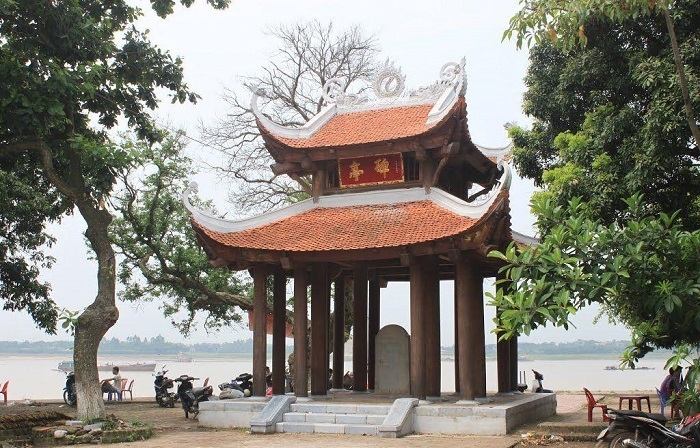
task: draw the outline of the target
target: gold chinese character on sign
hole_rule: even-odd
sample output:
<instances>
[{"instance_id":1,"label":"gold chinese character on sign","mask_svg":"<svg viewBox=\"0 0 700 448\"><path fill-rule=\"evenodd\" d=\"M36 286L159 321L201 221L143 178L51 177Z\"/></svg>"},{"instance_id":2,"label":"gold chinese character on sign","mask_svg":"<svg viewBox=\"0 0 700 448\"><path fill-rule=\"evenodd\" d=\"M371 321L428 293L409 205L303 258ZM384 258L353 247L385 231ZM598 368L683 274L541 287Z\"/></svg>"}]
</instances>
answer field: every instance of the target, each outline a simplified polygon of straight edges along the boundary
<instances>
[{"instance_id":1,"label":"gold chinese character on sign","mask_svg":"<svg viewBox=\"0 0 700 448\"><path fill-rule=\"evenodd\" d=\"M389 161L385 158L379 158L374 161L375 171L376 172L383 175L383 176L386 180L386 174L390 171L389 166Z\"/></svg>"},{"instance_id":2,"label":"gold chinese character on sign","mask_svg":"<svg viewBox=\"0 0 700 448\"><path fill-rule=\"evenodd\" d=\"M354 162L350 164L350 170L349 177L354 179L356 182L359 181L359 177L364 173L364 170L360 169L359 168L360 164L358 162L354 161Z\"/></svg>"}]
</instances>

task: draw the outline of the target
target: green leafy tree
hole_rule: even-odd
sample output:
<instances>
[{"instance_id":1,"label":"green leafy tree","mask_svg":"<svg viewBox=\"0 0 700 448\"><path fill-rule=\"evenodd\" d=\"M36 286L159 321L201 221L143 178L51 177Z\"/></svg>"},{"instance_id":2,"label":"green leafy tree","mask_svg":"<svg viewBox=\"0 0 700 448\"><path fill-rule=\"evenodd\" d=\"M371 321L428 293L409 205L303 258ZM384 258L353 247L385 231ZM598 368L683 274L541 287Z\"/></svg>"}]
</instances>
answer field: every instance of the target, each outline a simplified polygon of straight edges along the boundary
<instances>
[{"instance_id":1,"label":"green leafy tree","mask_svg":"<svg viewBox=\"0 0 700 448\"><path fill-rule=\"evenodd\" d=\"M146 35L134 25L142 11L125 0L0 0L0 188L3 193L0 250L8 256L0 265L5 309L28 310L40 327L55 333L57 316L48 286L37 281L37 270L50 265L51 259L42 254L42 245L53 241L45 232L45 225L77 210L87 224L86 236L97 260L98 293L95 299L78 317L75 325L74 354L79 419L94 419L105 415L96 366L97 350L102 337L119 317L115 302L115 255L108 235L112 216L106 206L117 175L132 163L134 156L130 149L115 145L107 132L122 120L141 138L153 142L160 138L150 119L150 111L158 106L157 89L168 91L174 102L195 101L198 97L184 84L181 61L151 44ZM175 1L151 1L152 8L163 18L172 11ZM228 0L207 0L215 8L227 7ZM181 0L186 7L192 4L192 0Z\"/></svg>"},{"instance_id":2,"label":"green leafy tree","mask_svg":"<svg viewBox=\"0 0 700 448\"><path fill-rule=\"evenodd\" d=\"M548 40L557 43L559 47L566 51L578 45L585 47L590 39L590 31L600 24L609 25L616 25L639 21L649 17L661 22L665 28L668 46L672 52L671 65L675 70L679 88L676 96L681 97L683 113L696 145L700 144L700 130L698 126L698 116L695 114L697 99L692 93L689 86L695 85L686 75L686 64L693 64L685 51L697 45L695 38L687 39L683 34L682 24L680 36L676 33L676 21L683 20L688 11L697 10L697 0L622 0L618 1L600 0L524 0L520 11L511 18L509 27L504 33L504 38L515 37L518 48L525 42L529 45L542 43ZM653 72L649 70L648 76L653 77ZM649 37L655 37L650 32Z\"/></svg>"},{"instance_id":3,"label":"green leafy tree","mask_svg":"<svg viewBox=\"0 0 700 448\"><path fill-rule=\"evenodd\" d=\"M241 322L241 316L236 309L249 310L253 308L252 291L249 282L227 268L215 268L211 266L204 251L198 246L188 213L182 205L182 195L187 187L188 178L195 169L193 163L185 154L185 145L181 135L170 135L162 143L139 148L140 163L122 173L121 179L124 186L115 203L117 217L111 228L112 239L122 258L119 270L119 282L125 286L119 297L125 301L158 300L165 315L184 334L189 334L198 314L204 314L204 325L209 331ZM208 208L210 204L199 204Z\"/></svg>"},{"instance_id":4,"label":"green leafy tree","mask_svg":"<svg viewBox=\"0 0 700 448\"><path fill-rule=\"evenodd\" d=\"M545 325L570 326L570 316L583 306L598 302L613 320L624 324L633 330L632 346L623 354L623 361L631 365L654 348L680 348L688 344L696 347L700 329L700 279L698 272L700 209L697 159L698 143L696 111L699 104L697 74L700 67L700 11L695 1L657 2L621 1L564 2L541 0L523 2L523 8L513 19L503 37L516 37L518 45L533 44L526 83L524 111L534 119L532 129L511 128L515 145L514 162L519 172L546 189L533 197L532 206L542 238L538 247L527 248L510 247L505 253L493 253L505 262L503 289L492 297L492 303L501 310L499 326L509 337ZM668 360L671 365L680 361L678 357Z\"/></svg>"},{"instance_id":5,"label":"green leafy tree","mask_svg":"<svg viewBox=\"0 0 700 448\"><path fill-rule=\"evenodd\" d=\"M525 80L524 112L534 119L531 130L513 127L510 133L515 144L514 163L520 173L546 188L544 194L555 203L564 206L574 197L580 196L587 205L582 210L588 216L612 223L625 206L622 199L641 192L650 207L671 214L680 209L682 224L691 230L700 224L700 181L697 166L697 147L683 118L682 107L673 73L672 58L663 25L656 16L642 16L636 21L627 21L622 24L592 23L587 27L588 37L586 47L573 47L565 52L560 46L544 41L531 49L530 64ZM696 42L700 31L700 8L689 7L676 13L679 32L687 42ZM695 45L684 46L684 53L692 64L694 74L700 67L700 48ZM699 98L700 90L695 90L694 97Z\"/></svg>"}]
</instances>

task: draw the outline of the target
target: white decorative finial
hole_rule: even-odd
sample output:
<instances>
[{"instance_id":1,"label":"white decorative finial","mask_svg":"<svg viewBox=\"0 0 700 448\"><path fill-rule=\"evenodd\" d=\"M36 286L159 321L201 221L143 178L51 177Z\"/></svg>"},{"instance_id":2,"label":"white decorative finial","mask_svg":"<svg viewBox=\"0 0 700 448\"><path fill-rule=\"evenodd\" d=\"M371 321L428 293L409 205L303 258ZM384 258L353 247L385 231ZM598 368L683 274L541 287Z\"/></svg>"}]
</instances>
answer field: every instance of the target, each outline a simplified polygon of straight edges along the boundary
<instances>
[{"instance_id":1,"label":"white decorative finial","mask_svg":"<svg viewBox=\"0 0 700 448\"><path fill-rule=\"evenodd\" d=\"M338 78L332 78L327 81L324 85L322 95L324 99L327 103L332 103L337 102L340 97L344 94L345 90L346 84L345 80Z\"/></svg>"},{"instance_id":2,"label":"white decorative finial","mask_svg":"<svg viewBox=\"0 0 700 448\"><path fill-rule=\"evenodd\" d=\"M394 67L394 63L387 59L382 67L380 67L376 73L373 83L373 88L376 95L381 98L398 97L403 91L405 87L405 77L398 68Z\"/></svg>"},{"instance_id":3,"label":"white decorative finial","mask_svg":"<svg viewBox=\"0 0 700 448\"><path fill-rule=\"evenodd\" d=\"M440 74L440 78L442 82L450 83L456 80L457 76L462 73L463 67L461 64L453 62L448 62L441 67Z\"/></svg>"}]
</instances>

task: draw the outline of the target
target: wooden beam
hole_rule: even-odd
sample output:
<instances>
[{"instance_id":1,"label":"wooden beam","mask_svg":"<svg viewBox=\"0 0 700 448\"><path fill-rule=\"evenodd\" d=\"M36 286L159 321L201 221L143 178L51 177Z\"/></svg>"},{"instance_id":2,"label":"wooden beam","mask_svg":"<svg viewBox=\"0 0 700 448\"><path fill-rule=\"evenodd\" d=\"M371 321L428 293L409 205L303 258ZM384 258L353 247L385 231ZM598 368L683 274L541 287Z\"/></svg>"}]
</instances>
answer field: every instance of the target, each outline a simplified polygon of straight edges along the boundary
<instances>
[{"instance_id":1,"label":"wooden beam","mask_svg":"<svg viewBox=\"0 0 700 448\"><path fill-rule=\"evenodd\" d=\"M453 142L446 145L441 149L440 153L442 157L433 175L433 178L431 184L433 187L437 184L441 172L450 159L458 153L460 146L460 142Z\"/></svg>"},{"instance_id":2,"label":"wooden beam","mask_svg":"<svg viewBox=\"0 0 700 448\"><path fill-rule=\"evenodd\" d=\"M299 175L295 173L291 173L287 175L292 179L297 182L304 192L310 196L312 196L313 192L312 187Z\"/></svg>"},{"instance_id":3,"label":"wooden beam","mask_svg":"<svg viewBox=\"0 0 700 448\"><path fill-rule=\"evenodd\" d=\"M293 162L286 162L282 163L274 163L270 165L272 172L277 176L293 173L297 173L303 170L302 164Z\"/></svg>"}]
</instances>

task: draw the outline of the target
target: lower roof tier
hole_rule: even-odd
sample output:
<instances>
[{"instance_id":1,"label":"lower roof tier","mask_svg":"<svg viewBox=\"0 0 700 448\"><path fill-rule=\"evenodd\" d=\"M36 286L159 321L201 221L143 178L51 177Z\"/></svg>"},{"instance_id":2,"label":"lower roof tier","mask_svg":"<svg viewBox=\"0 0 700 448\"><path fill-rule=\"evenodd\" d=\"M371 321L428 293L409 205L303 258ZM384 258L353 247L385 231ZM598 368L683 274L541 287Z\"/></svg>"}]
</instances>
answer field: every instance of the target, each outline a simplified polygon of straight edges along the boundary
<instances>
[{"instance_id":1,"label":"lower roof tier","mask_svg":"<svg viewBox=\"0 0 700 448\"><path fill-rule=\"evenodd\" d=\"M496 191L486 200L477 205L465 202L437 188L431 189L428 193L422 188L355 193L321 197L317 202L309 200L253 218L239 221L230 221L211 217L193 208L185 201L192 214L192 224L209 256L219 264L242 267L261 258L250 255L255 252L268 252L283 253L290 257L303 253L314 253L316 258L326 252L329 262L342 251L344 259L352 252L379 251L453 240L452 248L460 249L464 240L487 245L492 232L478 229L493 228L505 218L505 228L500 224L497 244L511 239L507 190Z\"/></svg>"}]
</instances>

